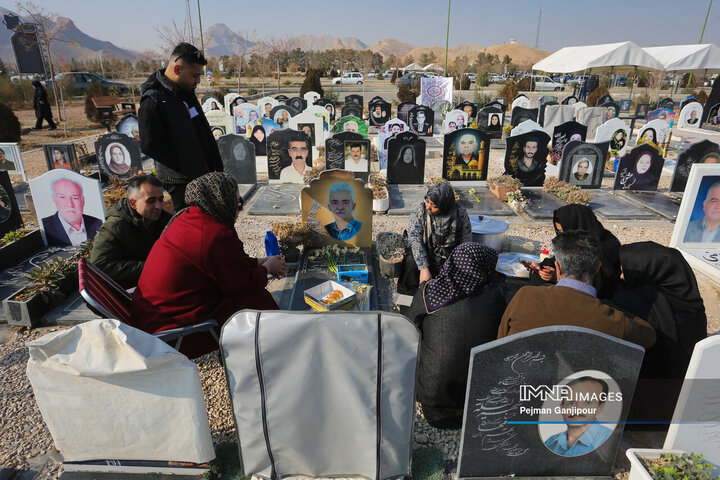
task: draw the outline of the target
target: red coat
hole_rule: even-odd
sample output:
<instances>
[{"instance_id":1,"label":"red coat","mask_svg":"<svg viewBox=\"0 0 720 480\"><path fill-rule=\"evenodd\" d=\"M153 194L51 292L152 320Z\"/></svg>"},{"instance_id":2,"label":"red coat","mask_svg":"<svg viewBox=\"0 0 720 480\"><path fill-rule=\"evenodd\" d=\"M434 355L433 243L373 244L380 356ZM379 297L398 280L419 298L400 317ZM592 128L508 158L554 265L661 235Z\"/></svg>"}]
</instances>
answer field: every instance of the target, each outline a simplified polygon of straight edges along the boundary
<instances>
[{"instance_id":1,"label":"red coat","mask_svg":"<svg viewBox=\"0 0 720 480\"><path fill-rule=\"evenodd\" d=\"M279 309L271 295L265 288L267 281L267 270L246 254L236 231L194 206L175 219L154 245L146 261L133 297L131 315L133 325L149 333L195 324L213 318L221 325L234 313L245 308L264 310ZM217 345L208 334L196 340L194 335L185 338L181 345L181 351L192 358L217 349Z\"/></svg>"}]
</instances>

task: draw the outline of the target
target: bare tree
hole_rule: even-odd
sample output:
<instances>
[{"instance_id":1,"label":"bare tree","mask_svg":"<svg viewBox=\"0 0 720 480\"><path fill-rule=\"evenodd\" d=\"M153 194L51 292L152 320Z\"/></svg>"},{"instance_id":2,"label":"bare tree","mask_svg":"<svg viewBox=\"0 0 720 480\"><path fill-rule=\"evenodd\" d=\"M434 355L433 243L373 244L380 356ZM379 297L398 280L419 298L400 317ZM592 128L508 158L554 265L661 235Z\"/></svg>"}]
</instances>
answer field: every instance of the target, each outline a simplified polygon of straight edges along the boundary
<instances>
[{"instance_id":1,"label":"bare tree","mask_svg":"<svg viewBox=\"0 0 720 480\"><path fill-rule=\"evenodd\" d=\"M277 74L277 85L278 93L280 90L280 63L283 56L295 48L297 43L296 39L288 36L280 36L268 35L261 43L260 51L271 61L275 63Z\"/></svg>"},{"instance_id":2,"label":"bare tree","mask_svg":"<svg viewBox=\"0 0 720 480\"><path fill-rule=\"evenodd\" d=\"M244 62L246 62L246 56L257 46L258 35L255 30L249 31L241 30L236 32L241 39L237 49L236 55L232 57L235 61L234 66L237 72L238 77L237 84L237 93L240 93L241 76Z\"/></svg>"},{"instance_id":3,"label":"bare tree","mask_svg":"<svg viewBox=\"0 0 720 480\"><path fill-rule=\"evenodd\" d=\"M165 56L169 56L175 46L182 42L186 42L195 45L198 39L193 34L191 27L187 18L181 25L174 20L167 24L157 25L154 28L159 38L160 42L158 46Z\"/></svg>"}]
</instances>

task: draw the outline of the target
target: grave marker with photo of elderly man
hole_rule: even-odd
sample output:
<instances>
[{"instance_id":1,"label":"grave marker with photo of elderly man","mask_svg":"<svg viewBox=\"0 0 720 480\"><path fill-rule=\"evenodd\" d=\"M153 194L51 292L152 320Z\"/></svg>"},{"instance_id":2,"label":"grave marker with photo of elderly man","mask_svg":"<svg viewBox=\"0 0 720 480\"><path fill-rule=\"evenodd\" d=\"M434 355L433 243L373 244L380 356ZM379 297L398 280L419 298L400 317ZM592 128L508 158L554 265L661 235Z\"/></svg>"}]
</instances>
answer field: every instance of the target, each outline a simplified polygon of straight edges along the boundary
<instances>
[{"instance_id":1,"label":"grave marker with photo of elderly man","mask_svg":"<svg viewBox=\"0 0 720 480\"><path fill-rule=\"evenodd\" d=\"M303 175L312 168L312 150L311 139L305 132L288 129L276 131L267 136L267 151L268 177L271 182L305 184Z\"/></svg>"},{"instance_id":2,"label":"grave marker with photo of elderly man","mask_svg":"<svg viewBox=\"0 0 720 480\"><path fill-rule=\"evenodd\" d=\"M700 103L693 99L693 100L684 105L681 110L679 115L678 128L700 129L700 120L702 116L703 109Z\"/></svg>"},{"instance_id":3,"label":"grave marker with photo of elderly man","mask_svg":"<svg viewBox=\"0 0 720 480\"><path fill-rule=\"evenodd\" d=\"M709 140L703 140L698 142L685 146L678 155L675 169L672 178L669 191L681 193L684 192L692 166L697 163L700 164L713 164L720 163L720 145Z\"/></svg>"},{"instance_id":4,"label":"grave marker with photo of elderly man","mask_svg":"<svg viewBox=\"0 0 720 480\"><path fill-rule=\"evenodd\" d=\"M489 161L490 135L475 129L466 128L455 131L444 136L443 160L443 178L453 182L481 182L487 179Z\"/></svg>"},{"instance_id":5,"label":"grave marker with photo of elderly man","mask_svg":"<svg viewBox=\"0 0 720 480\"><path fill-rule=\"evenodd\" d=\"M443 128L442 133L447 134L457 130L465 128L469 128L469 123L471 119L464 111L455 109L457 110L452 110L446 113L443 123Z\"/></svg>"},{"instance_id":6,"label":"grave marker with photo of elderly man","mask_svg":"<svg viewBox=\"0 0 720 480\"><path fill-rule=\"evenodd\" d=\"M290 128L290 118L300 113L301 112L288 105L282 104L272 108L269 118L277 123L283 130Z\"/></svg>"},{"instance_id":7,"label":"grave marker with photo of elderly man","mask_svg":"<svg viewBox=\"0 0 720 480\"><path fill-rule=\"evenodd\" d=\"M94 143L98 165L101 171L106 175L110 177L116 177L126 179L130 177L133 173L132 168L136 171L142 170L142 164L140 146L136 140L123 134L115 132L103 135Z\"/></svg>"},{"instance_id":8,"label":"grave marker with photo of elderly man","mask_svg":"<svg viewBox=\"0 0 720 480\"><path fill-rule=\"evenodd\" d=\"M356 116L344 116L337 120L332 131L333 134L343 132L347 132L358 133L367 139L368 135L368 125L360 118Z\"/></svg>"},{"instance_id":9,"label":"grave marker with photo of elderly man","mask_svg":"<svg viewBox=\"0 0 720 480\"><path fill-rule=\"evenodd\" d=\"M601 188L605 161L609 146L609 142L592 143L574 140L567 143L564 147L559 170L559 179L581 188L590 188L597 189Z\"/></svg>"},{"instance_id":10,"label":"grave marker with photo of elderly man","mask_svg":"<svg viewBox=\"0 0 720 480\"><path fill-rule=\"evenodd\" d=\"M393 184L424 184L424 178L426 143L413 132L403 132L396 135L389 139L388 144L387 182Z\"/></svg>"},{"instance_id":11,"label":"grave marker with photo of elderly man","mask_svg":"<svg viewBox=\"0 0 720 480\"><path fill-rule=\"evenodd\" d=\"M465 112L467 118L469 119L468 122L472 122L476 119L478 111L478 104L467 101L464 101L454 106L454 110L460 110Z\"/></svg>"}]
</instances>

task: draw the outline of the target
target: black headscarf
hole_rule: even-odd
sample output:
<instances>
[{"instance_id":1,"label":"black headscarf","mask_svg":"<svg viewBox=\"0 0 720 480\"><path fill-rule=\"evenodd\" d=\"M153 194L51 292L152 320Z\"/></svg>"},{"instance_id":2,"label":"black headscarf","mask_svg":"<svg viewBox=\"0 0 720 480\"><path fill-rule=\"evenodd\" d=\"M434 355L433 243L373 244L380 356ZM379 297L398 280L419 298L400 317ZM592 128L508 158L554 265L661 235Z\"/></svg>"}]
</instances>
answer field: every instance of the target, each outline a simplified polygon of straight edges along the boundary
<instances>
[{"instance_id":1,"label":"black headscarf","mask_svg":"<svg viewBox=\"0 0 720 480\"><path fill-rule=\"evenodd\" d=\"M430 187L425 197L429 199L439 208L439 215L445 215L455 206L456 202L453 188L448 183L440 182Z\"/></svg>"},{"instance_id":2,"label":"black headscarf","mask_svg":"<svg viewBox=\"0 0 720 480\"><path fill-rule=\"evenodd\" d=\"M601 266L599 271L595 276L593 285L597 290L598 297L602 299L610 299L620 283L620 241L601 224L589 206L574 204L570 204L555 210L553 214L553 226L558 234L556 223L561 225L563 232L582 230L595 234L601 242L601 250L600 254Z\"/></svg>"},{"instance_id":3,"label":"black headscarf","mask_svg":"<svg viewBox=\"0 0 720 480\"><path fill-rule=\"evenodd\" d=\"M264 129L261 125L255 125L252 129L250 140L253 145L254 145L255 149L255 155L262 156L266 155L266 143L267 137L266 133ZM256 131L262 131L263 135L263 140L259 141L255 136Z\"/></svg>"},{"instance_id":4,"label":"black headscarf","mask_svg":"<svg viewBox=\"0 0 720 480\"><path fill-rule=\"evenodd\" d=\"M190 182L187 186L185 194L185 201L188 205L197 207L204 213L213 217L232 228L235 222L238 205L238 187L237 183L230 174L223 172L210 172ZM166 230L175 219L188 209L187 208L175 213L167 225Z\"/></svg>"}]
</instances>

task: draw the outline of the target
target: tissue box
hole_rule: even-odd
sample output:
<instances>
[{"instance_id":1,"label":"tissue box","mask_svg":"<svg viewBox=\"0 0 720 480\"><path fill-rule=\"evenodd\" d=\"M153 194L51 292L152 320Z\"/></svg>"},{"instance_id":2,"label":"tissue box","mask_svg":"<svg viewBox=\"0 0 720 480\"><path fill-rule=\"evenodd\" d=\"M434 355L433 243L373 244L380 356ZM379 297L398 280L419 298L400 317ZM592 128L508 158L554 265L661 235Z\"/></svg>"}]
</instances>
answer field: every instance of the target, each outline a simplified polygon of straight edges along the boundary
<instances>
[{"instance_id":1,"label":"tissue box","mask_svg":"<svg viewBox=\"0 0 720 480\"><path fill-rule=\"evenodd\" d=\"M356 281L360 283L368 283L368 279L369 277L366 265L362 264L351 264L347 265L339 265L338 268L337 279L341 282L347 281L348 282Z\"/></svg>"},{"instance_id":2,"label":"tissue box","mask_svg":"<svg viewBox=\"0 0 720 480\"><path fill-rule=\"evenodd\" d=\"M340 284L334 281L330 280L304 291L305 302L315 310L320 311L344 310L348 309L354 305L357 299L355 292ZM341 291L343 295L341 299L335 303L329 304L324 303L328 296L336 290Z\"/></svg>"}]
</instances>

